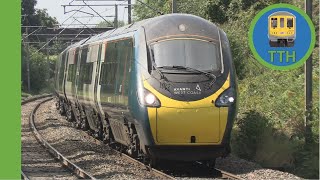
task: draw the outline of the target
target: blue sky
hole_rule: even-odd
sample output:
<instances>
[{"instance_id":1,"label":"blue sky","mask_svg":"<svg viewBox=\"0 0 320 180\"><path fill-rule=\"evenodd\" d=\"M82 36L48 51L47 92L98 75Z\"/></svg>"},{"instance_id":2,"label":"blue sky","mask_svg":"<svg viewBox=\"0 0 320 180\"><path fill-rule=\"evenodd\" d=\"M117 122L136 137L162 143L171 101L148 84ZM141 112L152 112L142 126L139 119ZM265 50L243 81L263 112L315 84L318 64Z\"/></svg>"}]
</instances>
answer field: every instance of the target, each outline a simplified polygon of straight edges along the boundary
<instances>
[{"instance_id":1,"label":"blue sky","mask_svg":"<svg viewBox=\"0 0 320 180\"><path fill-rule=\"evenodd\" d=\"M82 4L84 3L80 1L76 1L72 2L72 0L37 0L37 3L36 8L39 9L46 9L50 16L55 17L56 17L59 23L62 24L62 23L66 25L71 24L74 20L75 19L71 18L65 22L64 21L75 12L69 12L71 13L64 14L64 10L62 6L60 5L65 5L70 3L75 4ZM114 6L105 6L101 7L93 7L95 11L99 13L103 16L108 16L113 15L115 14L115 10ZM99 17L96 17L92 18L76 18L83 23L90 24L96 24L102 21L103 21L103 19ZM128 13L127 9L123 6L119 6L118 9L118 19L127 22L127 13ZM125 4L128 3L123 1L118 2L114 1L104 2L94 1L90 2L88 1L85 3L90 4L108 4L112 5L117 4ZM80 10L96 15L90 8L86 7L85 7ZM73 16L75 17L86 16L91 16L86 14L79 12ZM66 11L75 10L81 8L79 7L66 7ZM105 19L113 21L114 17L106 17ZM80 24L80 23L76 21L72 24ZM136 0L132 0L134 4L135 1Z\"/></svg>"}]
</instances>

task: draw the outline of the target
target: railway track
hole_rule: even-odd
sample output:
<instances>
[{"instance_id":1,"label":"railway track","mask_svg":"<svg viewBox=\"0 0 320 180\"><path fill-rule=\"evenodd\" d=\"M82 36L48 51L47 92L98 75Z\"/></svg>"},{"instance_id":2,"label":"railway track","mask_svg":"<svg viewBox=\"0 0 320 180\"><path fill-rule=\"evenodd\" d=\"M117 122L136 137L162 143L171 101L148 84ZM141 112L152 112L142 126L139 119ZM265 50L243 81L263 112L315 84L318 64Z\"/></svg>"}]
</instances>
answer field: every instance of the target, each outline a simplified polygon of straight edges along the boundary
<instances>
[{"instance_id":1,"label":"railway track","mask_svg":"<svg viewBox=\"0 0 320 180\"><path fill-rule=\"evenodd\" d=\"M152 168L143 163L138 160L131 157L126 154L119 151L115 149L111 149L115 152L119 154L119 156L120 156L131 162L149 170L151 172L152 172L154 176L159 178L162 179L176 179L176 178L172 176L154 168ZM101 141L87 134L86 137L86 138L90 138L92 140L98 145L103 146L108 146Z\"/></svg>"},{"instance_id":2,"label":"railway track","mask_svg":"<svg viewBox=\"0 0 320 180\"><path fill-rule=\"evenodd\" d=\"M35 178L52 179L60 178L67 179L76 179L80 178L91 179L95 179L94 177L76 165L66 158L48 143L39 133L35 126L34 121L35 113L40 105L52 99L49 95L45 95L23 101L21 105L25 105L28 103L34 103L29 106L35 106L32 110L29 116L29 125L33 135L34 135L33 140L38 142L38 145L36 142L32 142L32 145L27 144L27 145L23 143L22 148L22 152L23 162L21 175L22 179L31 179ZM57 160L61 163L57 163L56 159ZM45 167L39 167L43 165ZM43 164L40 163L43 161Z\"/></svg>"},{"instance_id":3,"label":"railway track","mask_svg":"<svg viewBox=\"0 0 320 180\"><path fill-rule=\"evenodd\" d=\"M215 170L221 173L221 177L224 179L231 179L244 180L244 179L238 176L228 172L220 170L221 169L215 168Z\"/></svg>"},{"instance_id":4,"label":"railway track","mask_svg":"<svg viewBox=\"0 0 320 180\"><path fill-rule=\"evenodd\" d=\"M119 155L125 158L129 161L137 164L150 170L155 176L160 178L163 179L176 179L181 177L172 172L168 173L164 172L160 169L151 168L151 167L145 164L138 160L133 158L130 156L115 149L112 150L116 152L119 154ZM207 176L208 177L226 179L240 180L244 180L244 179L236 175L222 170L217 168L214 168L214 173L210 174L206 174ZM92 140L98 145L103 146L108 146L101 141L87 134L86 137L86 138L90 138ZM203 164L199 163L204 167L201 168L205 168ZM196 177L191 177L194 178Z\"/></svg>"},{"instance_id":5,"label":"railway track","mask_svg":"<svg viewBox=\"0 0 320 180\"><path fill-rule=\"evenodd\" d=\"M42 137L37 130L34 123L35 113L40 106L42 104L46 102L51 100L53 98L49 98L50 95L45 95L45 96L28 99L27 101L22 102L22 105L29 103L34 103L36 100L35 108L31 112L29 118L30 127L34 135L38 142L40 142L43 150L46 149L46 153L51 155L55 159L59 161L63 165L59 168L61 168L61 172L57 171L56 173L59 174L59 173L63 174L72 172L71 176L75 179L79 178L92 179L96 179L92 175L86 172L66 158L53 147L44 139ZM151 168L138 160L131 157L126 154L113 149L113 151L117 152L120 156L142 168L148 169L156 178L165 179L175 179L180 177L174 173L168 173L160 169ZM233 174L223 171L219 169L215 169L216 175L208 176L211 177L225 179L241 179L241 178ZM91 138L97 145L106 146L102 141L98 140L91 136L87 134L86 135L87 138ZM30 179L27 172L21 171L21 179ZM66 166L68 169L70 170L66 170ZM69 177L64 179L70 179Z\"/></svg>"}]
</instances>

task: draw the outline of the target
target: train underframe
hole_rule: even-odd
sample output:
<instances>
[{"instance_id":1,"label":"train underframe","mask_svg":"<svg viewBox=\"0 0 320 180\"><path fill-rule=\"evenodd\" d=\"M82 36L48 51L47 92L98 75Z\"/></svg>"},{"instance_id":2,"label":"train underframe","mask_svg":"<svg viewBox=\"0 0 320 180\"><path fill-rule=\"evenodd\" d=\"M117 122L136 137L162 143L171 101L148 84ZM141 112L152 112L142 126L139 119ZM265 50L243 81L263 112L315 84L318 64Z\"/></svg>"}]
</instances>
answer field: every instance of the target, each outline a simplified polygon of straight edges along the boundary
<instances>
[{"instance_id":1,"label":"train underframe","mask_svg":"<svg viewBox=\"0 0 320 180\"><path fill-rule=\"evenodd\" d=\"M282 39L269 40L269 43L270 47L293 47L294 45L294 39L284 39L286 38Z\"/></svg>"},{"instance_id":2,"label":"train underframe","mask_svg":"<svg viewBox=\"0 0 320 180\"><path fill-rule=\"evenodd\" d=\"M107 115L102 118L100 114L96 112L92 109L91 113L79 104L70 102L63 97L56 96L56 107L60 114L66 116L66 120L72 123L74 127L88 132L92 136L106 144L116 149L142 161L150 166L155 167L159 161L163 159L167 160L186 161L185 157L189 157L187 161L200 161L211 167L215 167L215 159L218 157L226 157L230 152L230 148L229 144L225 145L191 146L146 146L144 153L140 146L140 141L135 127L133 123L124 121L123 122L113 121L108 119ZM93 118L90 120L95 122L95 128L90 128L88 118ZM116 137L125 136L122 140ZM113 123L119 123L116 125ZM117 129L114 127L120 127ZM161 159L157 158L161 156Z\"/></svg>"}]
</instances>

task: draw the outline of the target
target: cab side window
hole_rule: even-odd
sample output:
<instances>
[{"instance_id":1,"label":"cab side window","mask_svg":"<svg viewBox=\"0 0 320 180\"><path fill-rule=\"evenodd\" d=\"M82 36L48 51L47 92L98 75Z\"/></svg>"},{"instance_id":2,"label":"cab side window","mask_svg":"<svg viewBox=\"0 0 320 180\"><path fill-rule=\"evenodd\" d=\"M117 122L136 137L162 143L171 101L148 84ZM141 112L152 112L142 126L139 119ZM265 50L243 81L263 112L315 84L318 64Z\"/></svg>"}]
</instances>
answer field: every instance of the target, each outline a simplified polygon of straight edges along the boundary
<instances>
[{"instance_id":1,"label":"cab side window","mask_svg":"<svg viewBox=\"0 0 320 180\"><path fill-rule=\"evenodd\" d=\"M277 26L277 18L271 18L271 27L276 28Z\"/></svg>"},{"instance_id":2,"label":"cab side window","mask_svg":"<svg viewBox=\"0 0 320 180\"><path fill-rule=\"evenodd\" d=\"M287 26L288 28L292 28L293 26L293 18L287 18Z\"/></svg>"}]
</instances>

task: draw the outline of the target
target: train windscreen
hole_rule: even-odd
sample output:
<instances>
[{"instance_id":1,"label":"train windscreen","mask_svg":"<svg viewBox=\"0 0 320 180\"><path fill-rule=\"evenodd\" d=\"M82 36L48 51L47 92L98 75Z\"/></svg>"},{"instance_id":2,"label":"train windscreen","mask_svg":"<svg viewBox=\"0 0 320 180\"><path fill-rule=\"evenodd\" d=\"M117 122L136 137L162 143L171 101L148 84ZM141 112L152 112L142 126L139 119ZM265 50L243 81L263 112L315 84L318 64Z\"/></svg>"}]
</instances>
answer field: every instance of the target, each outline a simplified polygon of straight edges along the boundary
<instances>
[{"instance_id":1,"label":"train windscreen","mask_svg":"<svg viewBox=\"0 0 320 180\"><path fill-rule=\"evenodd\" d=\"M278 27L277 26L277 18L271 18L271 26L274 28Z\"/></svg>"},{"instance_id":2,"label":"train windscreen","mask_svg":"<svg viewBox=\"0 0 320 180\"><path fill-rule=\"evenodd\" d=\"M172 66L179 66L188 67L203 71L221 71L221 61L220 54L219 45L215 43L202 40L190 39L172 39L163 41L151 45L153 59L157 67Z\"/></svg>"},{"instance_id":3,"label":"train windscreen","mask_svg":"<svg viewBox=\"0 0 320 180\"><path fill-rule=\"evenodd\" d=\"M288 28L292 28L293 26L293 18L288 18L287 21L287 26Z\"/></svg>"}]
</instances>

